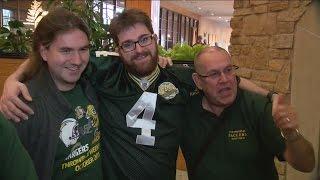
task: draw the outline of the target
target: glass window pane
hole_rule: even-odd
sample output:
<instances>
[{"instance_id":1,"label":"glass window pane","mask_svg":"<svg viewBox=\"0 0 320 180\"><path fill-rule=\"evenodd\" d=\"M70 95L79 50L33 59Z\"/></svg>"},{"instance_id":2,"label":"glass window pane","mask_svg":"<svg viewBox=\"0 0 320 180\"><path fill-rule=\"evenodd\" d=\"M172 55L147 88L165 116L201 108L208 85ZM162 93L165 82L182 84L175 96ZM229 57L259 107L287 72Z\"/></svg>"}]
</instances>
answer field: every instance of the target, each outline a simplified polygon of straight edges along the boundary
<instances>
[{"instance_id":1,"label":"glass window pane","mask_svg":"<svg viewBox=\"0 0 320 180\"><path fill-rule=\"evenodd\" d=\"M102 15L103 19L103 23L106 24L110 24L111 20L112 20L116 13L119 13L123 11L124 10L124 6L125 2L124 0L115 0L117 1L111 0L104 0L103 3Z\"/></svg>"},{"instance_id":2,"label":"glass window pane","mask_svg":"<svg viewBox=\"0 0 320 180\"><path fill-rule=\"evenodd\" d=\"M174 21L173 26L173 44L176 44L178 41L177 37L178 39L178 14L174 13L174 19L173 23Z\"/></svg>"},{"instance_id":3,"label":"glass window pane","mask_svg":"<svg viewBox=\"0 0 320 180\"><path fill-rule=\"evenodd\" d=\"M11 19L13 15L13 12L12 11L7 9L3 9L2 12L2 17L3 27L9 28L9 24L8 23Z\"/></svg>"},{"instance_id":4,"label":"glass window pane","mask_svg":"<svg viewBox=\"0 0 320 180\"><path fill-rule=\"evenodd\" d=\"M186 28L185 41L187 44L189 41L189 28L190 30L189 25L189 19L190 18L186 17L186 23L185 21L186 25Z\"/></svg>"},{"instance_id":5,"label":"glass window pane","mask_svg":"<svg viewBox=\"0 0 320 180\"><path fill-rule=\"evenodd\" d=\"M172 38L172 30L173 20L172 22L173 15L172 11L169 11L168 14L168 21L167 36L167 48L172 48L172 43L173 45Z\"/></svg>"},{"instance_id":6,"label":"glass window pane","mask_svg":"<svg viewBox=\"0 0 320 180\"><path fill-rule=\"evenodd\" d=\"M167 27L167 10L163 8L162 9L161 24L161 33L160 38L161 40L160 45L164 47L166 47L166 43Z\"/></svg>"},{"instance_id":7,"label":"glass window pane","mask_svg":"<svg viewBox=\"0 0 320 180\"><path fill-rule=\"evenodd\" d=\"M186 44L192 45L193 36L194 32L198 32L198 28L197 21L191 18L187 17L175 12L168 10L164 8L161 8L160 21L160 25L159 34L161 34L159 38L159 44L160 44L166 48L171 48L174 44L179 43L188 43Z\"/></svg>"},{"instance_id":8,"label":"glass window pane","mask_svg":"<svg viewBox=\"0 0 320 180\"><path fill-rule=\"evenodd\" d=\"M116 0L116 5L118 9L118 7L124 9L125 7L125 0Z\"/></svg>"},{"instance_id":9,"label":"glass window pane","mask_svg":"<svg viewBox=\"0 0 320 180\"><path fill-rule=\"evenodd\" d=\"M181 16L181 43L184 43L185 41L185 17L183 16Z\"/></svg>"}]
</instances>

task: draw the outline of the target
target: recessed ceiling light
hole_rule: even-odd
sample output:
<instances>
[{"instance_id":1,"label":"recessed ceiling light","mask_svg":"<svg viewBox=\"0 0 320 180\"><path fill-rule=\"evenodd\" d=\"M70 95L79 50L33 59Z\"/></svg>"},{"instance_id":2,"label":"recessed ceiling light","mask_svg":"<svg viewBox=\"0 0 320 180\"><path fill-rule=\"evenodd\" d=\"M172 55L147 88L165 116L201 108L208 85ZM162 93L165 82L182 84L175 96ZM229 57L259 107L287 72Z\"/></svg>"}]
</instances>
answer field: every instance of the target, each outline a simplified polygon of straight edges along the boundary
<instances>
[{"instance_id":1,"label":"recessed ceiling light","mask_svg":"<svg viewBox=\"0 0 320 180\"><path fill-rule=\"evenodd\" d=\"M219 17L220 20L222 17Z\"/></svg>"},{"instance_id":2,"label":"recessed ceiling light","mask_svg":"<svg viewBox=\"0 0 320 180\"><path fill-rule=\"evenodd\" d=\"M199 7L197 8L200 10L203 8Z\"/></svg>"}]
</instances>

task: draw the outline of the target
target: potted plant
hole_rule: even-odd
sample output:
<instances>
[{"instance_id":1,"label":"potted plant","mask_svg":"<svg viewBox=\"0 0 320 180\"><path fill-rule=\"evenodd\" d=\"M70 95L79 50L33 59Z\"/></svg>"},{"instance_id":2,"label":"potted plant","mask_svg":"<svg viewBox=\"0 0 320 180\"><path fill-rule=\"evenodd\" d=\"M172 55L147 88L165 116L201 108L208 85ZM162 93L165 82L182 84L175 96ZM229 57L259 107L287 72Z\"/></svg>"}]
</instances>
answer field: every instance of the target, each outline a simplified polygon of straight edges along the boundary
<instances>
[{"instance_id":1,"label":"potted plant","mask_svg":"<svg viewBox=\"0 0 320 180\"><path fill-rule=\"evenodd\" d=\"M58 5L71 11L79 15L87 24L91 32L91 40L90 45L91 43L90 52L93 53L99 50L104 50L113 51L114 49L112 41L108 32L108 25L104 24L103 25L103 20L100 13L95 10L100 8L102 1L88 0L82 1L82 2L71 0L64 0L58 1L52 0L48 0L47 3L47 9L49 9Z\"/></svg>"},{"instance_id":2,"label":"potted plant","mask_svg":"<svg viewBox=\"0 0 320 180\"><path fill-rule=\"evenodd\" d=\"M195 57L203 48L208 47L205 45L196 45L192 47L187 44L183 43L182 44L178 44L174 45L172 49L165 50L162 46L158 46L158 50L160 55L166 57L170 57L176 65L177 64L193 64L193 61Z\"/></svg>"},{"instance_id":3,"label":"potted plant","mask_svg":"<svg viewBox=\"0 0 320 180\"><path fill-rule=\"evenodd\" d=\"M11 21L9 21L9 28L1 27L0 28L0 57L22 58L26 58L30 49L31 39L32 35L32 31L31 30L26 28L24 24L21 21L15 20Z\"/></svg>"}]
</instances>

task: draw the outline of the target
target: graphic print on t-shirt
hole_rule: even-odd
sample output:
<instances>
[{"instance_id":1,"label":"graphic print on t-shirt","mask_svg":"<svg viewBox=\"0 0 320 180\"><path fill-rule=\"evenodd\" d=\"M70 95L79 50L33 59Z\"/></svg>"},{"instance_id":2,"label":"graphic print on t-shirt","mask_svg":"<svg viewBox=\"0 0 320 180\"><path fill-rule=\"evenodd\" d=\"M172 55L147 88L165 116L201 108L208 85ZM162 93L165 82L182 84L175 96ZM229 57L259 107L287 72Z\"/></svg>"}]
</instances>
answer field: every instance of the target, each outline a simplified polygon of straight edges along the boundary
<instances>
[{"instance_id":1,"label":"graphic print on t-shirt","mask_svg":"<svg viewBox=\"0 0 320 180\"><path fill-rule=\"evenodd\" d=\"M72 145L76 144L77 141L79 137L78 127L78 123L76 119L72 118L66 118L61 124L60 132L60 136L59 136L62 141L65 145L67 147L71 146Z\"/></svg>"},{"instance_id":2,"label":"graphic print on t-shirt","mask_svg":"<svg viewBox=\"0 0 320 180\"><path fill-rule=\"evenodd\" d=\"M89 104L84 108L81 106L77 106L74 110L72 117L70 116L62 121L60 128L60 133L59 137L64 146L62 151L69 152L67 156L63 157L61 164L61 171L69 168L74 169L71 171L79 171L87 167L101 157L99 152L100 146L99 142L100 138L99 125L99 119L94 106Z\"/></svg>"}]
</instances>

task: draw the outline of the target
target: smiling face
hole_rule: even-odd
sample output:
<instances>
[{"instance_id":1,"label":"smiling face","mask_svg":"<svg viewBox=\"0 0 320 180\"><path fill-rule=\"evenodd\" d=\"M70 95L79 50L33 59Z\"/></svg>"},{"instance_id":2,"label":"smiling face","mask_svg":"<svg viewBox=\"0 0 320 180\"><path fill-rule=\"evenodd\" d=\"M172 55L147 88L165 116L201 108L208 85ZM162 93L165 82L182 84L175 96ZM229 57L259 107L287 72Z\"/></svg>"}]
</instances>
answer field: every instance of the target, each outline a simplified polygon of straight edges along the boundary
<instances>
[{"instance_id":1,"label":"smiling face","mask_svg":"<svg viewBox=\"0 0 320 180\"><path fill-rule=\"evenodd\" d=\"M157 48L156 37L152 37L152 41L150 45L142 47L137 42L135 45L135 49L129 52L125 52L120 46L118 50L121 58L128 72L139 77L144 77L151 74L155 69L157 65L158 61L158 53ZM122 31L118 34L119 44L121 47L125 43L131 42L135 42L142 39L147 36L151 36L151 33L143 23L138 23Z\"/></svg>"},{"instance_id":2,"label":"smiling face","mask_svg":"<svg viewBox=\"0 0 320 180\"><path fill-rule=\"evenodd\" d=\"M224 108L230 106L234 101L236 97L237 91L237 84L235 76L233 72L230 57L226 53L214 50L203 53L199 56L197 60L198 62L195 64L197 73L193 74L193 78L198 88L203 91L205 96L205 100L211 105L218 107ZM201 77L199 74L208 76L206 77Z\"/></svg>"},{"instance_id":3,"label":"smiling face","mask_svg":"<svg viewBox=\"0 0 320 180\"><path fill-rule=\"evenodd\" d=\"M71 90L79 79L82 73L86 67L88 63L89 59L89 41L87 35L82 31L78 29L73 29L56 35L55 39L48 47L40 46L41 57L47 62L48 69L56 85L59 90L64 91Z\"/></svg>"}]
</instances>

